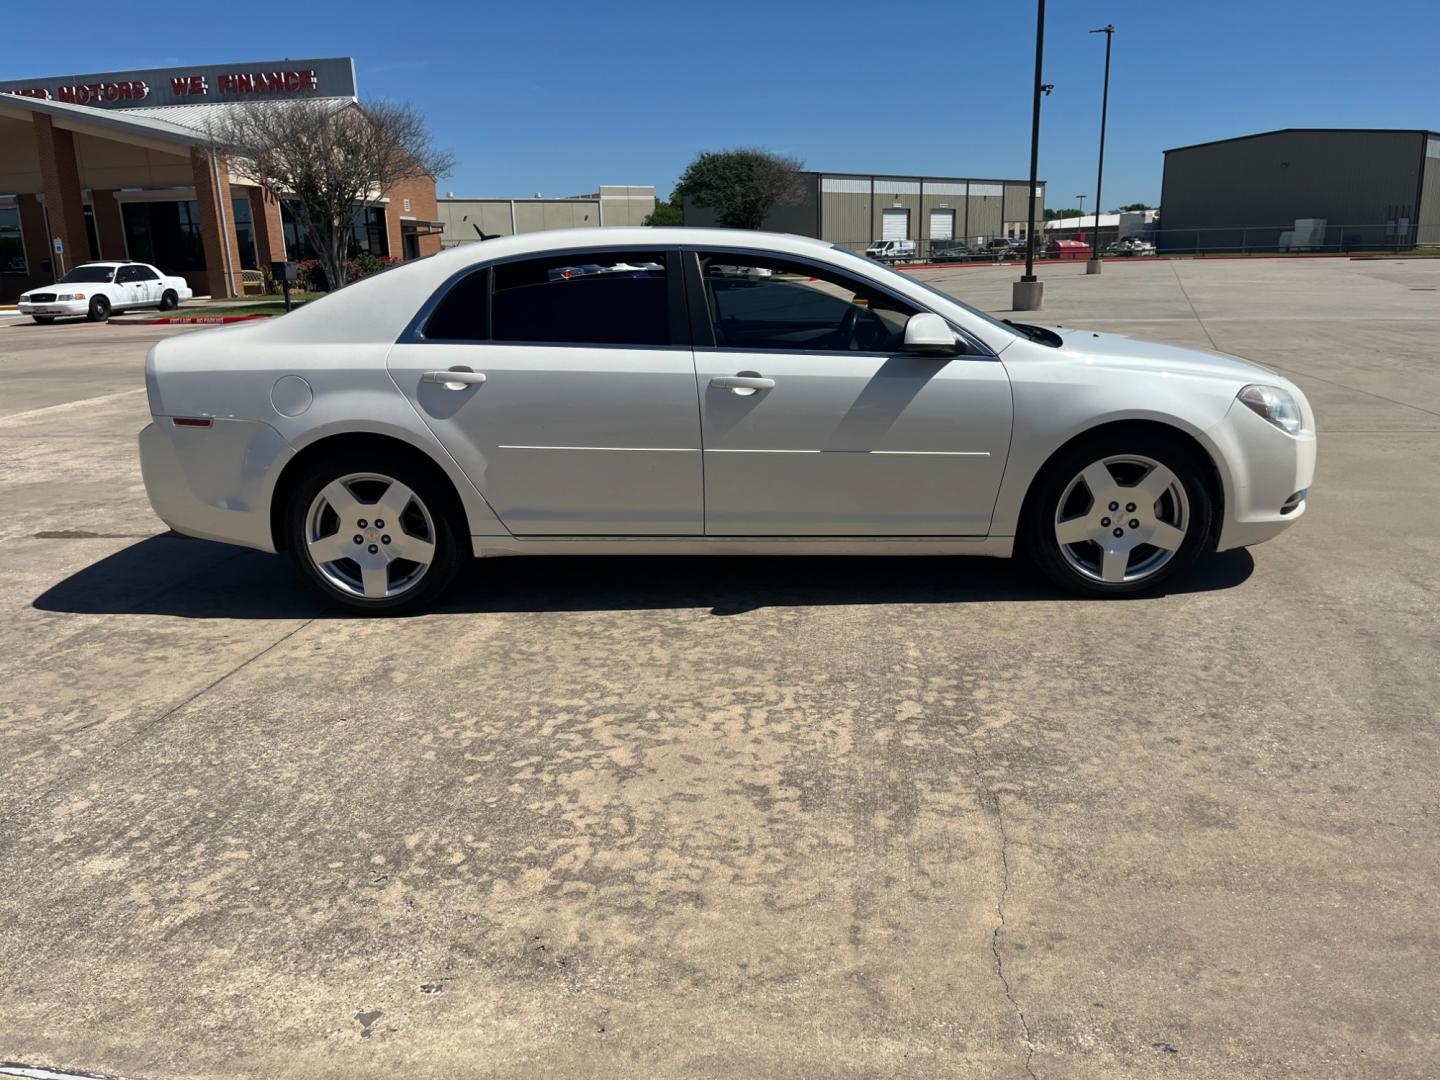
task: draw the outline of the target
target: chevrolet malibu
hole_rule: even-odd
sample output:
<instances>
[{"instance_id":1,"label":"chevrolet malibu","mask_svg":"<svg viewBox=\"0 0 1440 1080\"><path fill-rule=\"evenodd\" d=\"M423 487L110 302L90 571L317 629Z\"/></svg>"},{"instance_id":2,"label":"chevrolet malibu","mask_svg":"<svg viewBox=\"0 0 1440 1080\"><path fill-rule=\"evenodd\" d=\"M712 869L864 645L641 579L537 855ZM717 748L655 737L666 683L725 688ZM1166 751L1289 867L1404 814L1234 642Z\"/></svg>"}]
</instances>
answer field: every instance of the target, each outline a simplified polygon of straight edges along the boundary
<instances>
[{"instance_id":1,"label":"chevrolet malibu","mask_svg":"<svg viewBox=\"0 0 1440 1080\"><path fill-rule=\"evenodd\" d=\"M618 228L538 233L465 245L360 282L281 318L167 339L150 350L145 373L152 421L139 436L144 479L154 510L175 532L288 555L323 595L358 610L394 611L430 603L453 581L465 557L534 554L1024 554L1064 589L1104 598L1160 591L1207 553L1261 543L1303 516L1316 454L1314 415L1301 390L1277 374L1235 357L1080 330L1054 330L996 320L907 275L809 238L719 230Z\"/></svg>"}]
</instances>

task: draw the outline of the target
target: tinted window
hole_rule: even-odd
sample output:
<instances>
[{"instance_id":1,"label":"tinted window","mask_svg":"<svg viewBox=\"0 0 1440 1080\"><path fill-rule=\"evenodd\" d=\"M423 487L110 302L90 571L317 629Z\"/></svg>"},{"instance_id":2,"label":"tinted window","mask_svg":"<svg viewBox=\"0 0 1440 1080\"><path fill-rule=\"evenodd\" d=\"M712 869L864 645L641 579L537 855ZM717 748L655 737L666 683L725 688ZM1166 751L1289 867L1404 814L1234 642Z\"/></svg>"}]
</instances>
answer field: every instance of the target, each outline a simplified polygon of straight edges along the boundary
<instances>
[{"instance_id":1,"label":"tinted window","mask_svg":"<svg viewBox=\"0 0 1440 1080\"><path fill-rule=\"evenodd\" d=\"M110 283L114 274L113 268L104 266L82 265L70 271L60 278L58 283Z\"/></svg>"},{"instance_id":2,"label":"tinted window","mask_svg":"<svg viewBox=\"0 0 1440 1080\"><path fill-rule=\"evenodd\" d=\"M135 280L145 281L146 280L156 280L158 276L147 266L138 266L133 268L135 276Z\"/></svg>"},{"instance_id":3,"label":"tinted window","mask_svg":"<svg viewBox=\"0 0 1440 1080\"><path fill-rule=\"evenodd\" d=\"M141 276L138 267L126 266L119 269L115 279L116 283L129 283L141 280Z\"/></svg>"},{"instance_id":4,"label":"tinted window","mask_svg":"<svg viewBox=\"0 0 1440 1080\"><path fill-rule=\"evenodd\" d=\"M608 252L595 251L498 265L493 271L494 285L491 301L491 339L496 341L655 346L671 344L667 279L668 256L661 252Z\"/></svg>"},{"instance_id":5,"label":"tinted window","mask_svg":"<svg viewBox=\"0 0 1440 1080\"><path fill-rule=\"evenodd\" d=\"M701 256L701 269L718 347L737 349L780 349L794 351L851 351L884 352L897 350L903 341L905 322L917 310L849 276L800 263L736 254L713 254Z\"/></svg>"},{"instance_id":6,"label":"tinted window","mask_svg":"<svg viewBox=\"0 0 1440 1080\"><path fill-rule=\"evenodd\" d=\"M425 338L435 340L481 341L489 339L488 318L489 269L482 269L471 273L453 285L437 306L427 322L423 331Z\"/></svg>"}]
</instances>

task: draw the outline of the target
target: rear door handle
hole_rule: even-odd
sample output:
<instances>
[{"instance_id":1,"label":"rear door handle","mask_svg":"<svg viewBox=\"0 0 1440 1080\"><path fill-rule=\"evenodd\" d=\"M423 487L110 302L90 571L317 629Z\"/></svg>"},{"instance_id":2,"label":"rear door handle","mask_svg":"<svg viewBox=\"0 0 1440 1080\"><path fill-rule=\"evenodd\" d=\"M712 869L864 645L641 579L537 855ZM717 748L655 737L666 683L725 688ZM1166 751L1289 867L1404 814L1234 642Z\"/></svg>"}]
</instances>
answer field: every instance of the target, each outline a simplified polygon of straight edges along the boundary
<instances>
[{"instance_id":1,"label":"rear door handle","mask_svg":"<svg viewBox=\"0 0 1440 1080\"><path fill-rule=\"evenodd\" d=\"M710 387L735 390L748 390L752 391L773 389L776 384L774 379L760 376L737 375L726 377L714 377L710 382Z\"/></svg>"},{"instance_id":2,"label":"rear door handle","mask_svg":"<svg viewBox=\"0 0 1440 1080\"><path fill-rule=\"evenodd\" d=\"M466 369L454 369L442 371L427 371L422 376L422 382L439 384L453 390L461 390L468 386L480 385L486 383L486 374Z\"/></svg>"}]
</instances>

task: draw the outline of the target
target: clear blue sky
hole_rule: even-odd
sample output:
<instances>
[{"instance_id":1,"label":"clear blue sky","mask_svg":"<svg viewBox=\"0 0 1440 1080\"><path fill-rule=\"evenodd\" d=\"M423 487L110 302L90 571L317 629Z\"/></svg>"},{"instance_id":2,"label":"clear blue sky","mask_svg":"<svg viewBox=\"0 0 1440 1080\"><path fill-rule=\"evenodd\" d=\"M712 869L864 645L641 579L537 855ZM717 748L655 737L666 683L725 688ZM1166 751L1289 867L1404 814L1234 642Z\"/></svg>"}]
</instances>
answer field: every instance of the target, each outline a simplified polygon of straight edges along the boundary
<instances>
[{"instance_id":1,"label":"clear blue sky","mask_svg":"<svg viewBox=\"0 0 1440 1080\"><path fill-rule=\"evenodd\" d=\"M6 14L1 78L293 56L354 55L361 96L409 100L427 116L439 141L458 155L457 168L439 187L460 194L576 194L606 183L651 183L664 194L698 150L754 144L793 154L817 169L1023 178L1028 168L1034 17L1033 0L891 0L882 4L829 0L685 2L379 3L311 3L163 5L173 18L120 5L98 22L84 18L57 30L55 5L14 3ZM1158 200L1165 147L1285 126L1440 127L1440 66L1432 62L1440 31L1440 0L1393 0L1365 5L1337 0L1049 0L1046 79L1057 87L1044 106L1040 169L1052 207L1073 205L1073 193L1093 193L1104 38L1086 30L1115 23L1105 205Z\"/></svg>"}]
</instances>

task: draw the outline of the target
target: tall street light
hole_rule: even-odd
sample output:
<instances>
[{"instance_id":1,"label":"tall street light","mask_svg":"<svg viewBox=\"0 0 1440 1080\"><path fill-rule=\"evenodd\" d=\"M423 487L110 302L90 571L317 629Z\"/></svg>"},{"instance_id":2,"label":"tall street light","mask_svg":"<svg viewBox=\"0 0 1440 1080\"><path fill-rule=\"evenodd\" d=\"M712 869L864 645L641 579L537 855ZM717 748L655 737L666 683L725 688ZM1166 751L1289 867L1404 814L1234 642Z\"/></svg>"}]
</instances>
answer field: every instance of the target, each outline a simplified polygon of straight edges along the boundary
<instances>
[{"instance_id":1,"label":"tall street light","mask_svg":"<svg viewBox=\"0 0 1440 1080\"><path fill-rule=\"evenodd\" d=\"M1099 248L1101 195L1107 115L1108 111L1108 87L1110 71L1112 41L1115 28L1108 23L1105 27L1090 31L1090 33L1105 33L1106 39L1104 78L1102 96L1102 109L1097 177L1097 192L1095 200L1095 220L1091 258L1087 263L1087 274L1100 274L1102 265Z\"/></svg>"},{"instance_id":2,"label":"tall street light","mask_svg":"<svg viewBox=\"0 0 1440 1080\"><path fill-rule=\"evenodd\" d=\"M1088 196L1084 194L1078 194L1074 196L1079 202L1079 214L1081 221L1081 227L1083 231L1083 216L1084 212L1083 203Z\"/></svg>"},{"instance_id":3,"label":"tall street light","mask_svg":"<svg viewBox=\"0 0 1440 1080\"><path fill-rule=\"evenodd\" d=\"M1012 287L1012 310L1039 310L1043 297L1043 283L1036 279L1033 269L1035 245L1035 212L1038 166L1038 147L1042 94L1048 94L1054 86L1042 83L1045 12L1045 0L1037 0L1036 50L1032 126L1032 140L1030 162L1026 260L1025 274Z\"/></svg>"}]
</instances>

